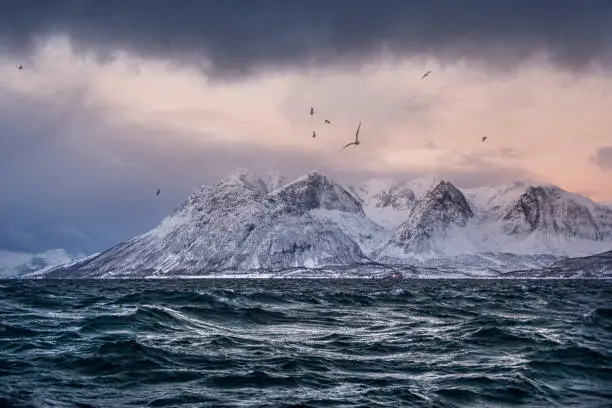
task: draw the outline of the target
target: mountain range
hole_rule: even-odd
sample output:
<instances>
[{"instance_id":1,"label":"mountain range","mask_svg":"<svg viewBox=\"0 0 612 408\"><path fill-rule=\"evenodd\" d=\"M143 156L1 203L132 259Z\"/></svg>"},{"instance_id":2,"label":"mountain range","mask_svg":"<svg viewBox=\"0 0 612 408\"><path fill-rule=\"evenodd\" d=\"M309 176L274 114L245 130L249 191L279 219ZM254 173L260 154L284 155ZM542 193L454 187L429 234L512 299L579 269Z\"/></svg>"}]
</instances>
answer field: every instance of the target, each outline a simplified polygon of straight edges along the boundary
<instances>
[{"instance_id":1,"label":"mountain range","mask_svg":"<svg viewBox=\"0 0 612 408\"><path fill-rule=\"evenodd\" d=\"M44 274L49 278L175 277L198 276L329 276L359 274L383 276L390 271L412 276L507 276L512 272L541 270L569 257L587 257L612 250L612 208L549 184L519 181L492 187L461 189L442 177L428 176L402 182L391 179L372 179L358 185L344 186L315 170L291 182L276 171L259 178L246 170L240 169L219 182L198 188L154 229L125 241L103 252L67 266L53 268Z\"/></svg>"}]
</instances>

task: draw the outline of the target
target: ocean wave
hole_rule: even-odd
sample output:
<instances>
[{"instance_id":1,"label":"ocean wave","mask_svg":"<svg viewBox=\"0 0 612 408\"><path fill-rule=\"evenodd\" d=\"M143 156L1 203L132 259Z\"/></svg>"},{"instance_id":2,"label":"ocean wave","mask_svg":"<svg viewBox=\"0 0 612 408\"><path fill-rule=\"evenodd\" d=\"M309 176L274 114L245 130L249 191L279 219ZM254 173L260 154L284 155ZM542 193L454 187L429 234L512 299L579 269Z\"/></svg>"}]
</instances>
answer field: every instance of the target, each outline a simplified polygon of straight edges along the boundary
<instances>
[{"instance_id":1,"label":"ocean wave","mask_svg":"<svg viewBox=\"0 0 612 408\"><path fill-rule=\"evenodd\" d=\"M540 282L376 281L207 281L131 281L127 282L69 281L4 281L0 287L0 406L67 407L81 406L282 407L356 407L565 406L598 407L612 404L612 307L612 284L603 282Z\"/></svg>"}]
</instances>

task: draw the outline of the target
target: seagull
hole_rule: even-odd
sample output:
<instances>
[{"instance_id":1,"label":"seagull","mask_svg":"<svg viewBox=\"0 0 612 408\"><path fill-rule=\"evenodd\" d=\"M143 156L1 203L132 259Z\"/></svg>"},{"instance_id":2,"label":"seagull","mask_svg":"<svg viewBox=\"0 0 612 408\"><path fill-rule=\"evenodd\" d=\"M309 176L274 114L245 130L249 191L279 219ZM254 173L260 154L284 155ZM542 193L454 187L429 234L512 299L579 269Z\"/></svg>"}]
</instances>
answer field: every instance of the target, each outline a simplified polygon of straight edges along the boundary
<instances>
[{"instance_id":1,"label":"seagull","mask_svg":"<svg viewBox=\"0 0 612 408\"><path fill-rule=\"evenodd\" d=\"M331 122L329 120L325 119L324 121L326 124L330 124Z\"/></svg>"},{"instance_id":2,"label":"seagull","mask_svg":"<svg viewBox=\"0 0 612 408\"><path fill-rule=\"evenodd\" d=\"M432 71L430 70L426 72L422 77L422 79L423 79L431 74Z\"/></svg>"},{"instance_id":3,"label":"seagull","mask_svg":"<svg viewBox=\"0 0 612 408\"><path fill-rule=\"evenodd\" d=\"M159 195L161 190L159 188L156 193L157 197Z\"/></svg>"},{"instance_id":4,"label":"seagull","mask_svg":"<svg viewBox=\"0 0 612 408\"><path fill-rule=\"evenodd\" d=\"M482 142L486 142L485 141L487 138L487 136L483 136L485 137L482 137Z\"/></svg>"},{"instance_id":5,"label":"seagull","mask_svg":"<svg viewBox=\"0 0 612 408\"><path fill-rule=\"evenodd\" d=\"M358 137L359 132L360 130L361 122L360 120L355 136L355 141L350 143L349 143L342 148L343 149L351 145L356 145L356 146L360 144Z\"/></svg>"},{"instance_id":6,"label":"seagull","mask_svg":"<svg viewBox=\"0 0 612 408\"><path fill-rule=\"evenodd\" d=\"M311 116L314 115L314 108L312 107L311 106L310 113Z\"/></svg>"},{"instance_id":7,"label":"seagull","mask_svg":"<svg viewBox=\"0 0 612 408\"><path fill-rule=\"evenodd\" d=\"M17 69L20 70L24 69L23 68L23 67L20 63L18 66L17 64Z\"/></svg>"},{"instance_id":8,"label":"seagull","mask_svg":"<svg viewBox=\"0 0 612 408\"><path fill-rule=\"evenodd\" d=\"M316 138L316 133L317 132L313 131L312 136L312 138Z\"/></svg>"}]
</instances>

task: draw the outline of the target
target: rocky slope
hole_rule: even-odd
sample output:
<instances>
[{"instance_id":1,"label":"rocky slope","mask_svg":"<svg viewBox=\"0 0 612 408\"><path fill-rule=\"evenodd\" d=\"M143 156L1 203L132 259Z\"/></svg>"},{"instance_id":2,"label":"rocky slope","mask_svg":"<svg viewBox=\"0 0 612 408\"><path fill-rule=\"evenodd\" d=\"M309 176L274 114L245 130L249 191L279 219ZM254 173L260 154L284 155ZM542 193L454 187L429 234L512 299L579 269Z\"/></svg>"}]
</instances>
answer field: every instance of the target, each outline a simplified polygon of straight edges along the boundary
<instances>
[{"instance_id":1,"label":"rocky slope","mask_svg":"<svg viewBox=\"0 0 612 408\"><path fill-rule=\"evenodd\" d=\"M449 231L456 227L465 227L474 214L463 194L454 186L450 183L442 180L421 199L415 203L406 219L396 230L392 238L376 253L377 257L395 256L400 257L405 254L409 255L424 256L430 255L437 256L444 256L445 250L439 245L447 240ZM401 249L399 253L394 251Z\"/></svg>"}]
</instances>

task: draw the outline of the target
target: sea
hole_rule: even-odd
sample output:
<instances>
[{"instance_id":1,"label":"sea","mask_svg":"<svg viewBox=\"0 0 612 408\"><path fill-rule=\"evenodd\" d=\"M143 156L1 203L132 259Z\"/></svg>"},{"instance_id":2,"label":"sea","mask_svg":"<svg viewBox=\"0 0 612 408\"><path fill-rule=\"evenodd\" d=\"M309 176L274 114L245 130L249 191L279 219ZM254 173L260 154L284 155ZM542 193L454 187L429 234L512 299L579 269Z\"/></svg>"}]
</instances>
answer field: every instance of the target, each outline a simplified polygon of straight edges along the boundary
<instances>
[{"instance_id":1,"label":"sea","mask_svg":"<svg viewBox=\"0 0 612 408\"><path fill-rule=\"evenodd\" d=\"M0 407L488 407L612 407L612 282L597 280L296 280L201 279L194 280L0 280Z\"/></svg>"}]
</instances>

